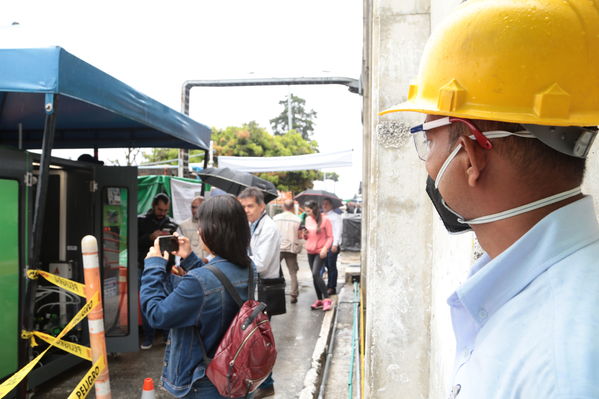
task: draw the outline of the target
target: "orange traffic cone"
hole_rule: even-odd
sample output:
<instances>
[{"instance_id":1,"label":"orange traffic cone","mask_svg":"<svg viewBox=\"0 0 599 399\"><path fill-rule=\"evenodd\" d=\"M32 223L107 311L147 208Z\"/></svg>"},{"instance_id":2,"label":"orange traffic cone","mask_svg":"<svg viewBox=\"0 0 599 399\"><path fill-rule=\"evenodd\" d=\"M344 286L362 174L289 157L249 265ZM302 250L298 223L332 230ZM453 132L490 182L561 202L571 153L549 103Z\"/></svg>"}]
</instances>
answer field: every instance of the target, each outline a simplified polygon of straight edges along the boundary
<instances>
[{"instance_id":1,"label":"orange traffic cone","mask_svg":"<svg viewBox=\"0 0 599 399\"><path fill-rule=\"evenodd\" d=\"M153 379L151 378L146 378L144 381L142 395L141 394L141 399L155 399L155 393Z\"/></svg>"}]
</instances>

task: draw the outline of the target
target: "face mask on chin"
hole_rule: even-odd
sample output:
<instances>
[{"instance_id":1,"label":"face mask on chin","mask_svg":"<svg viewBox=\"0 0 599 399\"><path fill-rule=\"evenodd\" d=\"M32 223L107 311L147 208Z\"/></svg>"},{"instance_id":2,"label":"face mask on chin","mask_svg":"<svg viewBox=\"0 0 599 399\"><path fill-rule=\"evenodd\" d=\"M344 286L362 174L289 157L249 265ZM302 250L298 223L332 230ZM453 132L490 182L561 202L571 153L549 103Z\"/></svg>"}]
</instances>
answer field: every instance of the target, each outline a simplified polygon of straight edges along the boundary
<instances>
[{"instance_id":1,"label":"face mask on chin","mask_svg":"<svg viewBox=\"0 0 599 399\"><path fill-rule=\"evenodd\" d=\"M441 179L450 163L455 157L461 148L461 143L451 153L441 167L437 175L437 179L433 180L430 176L427 177L426 190L437 212L441 218L448 232L456 234L472 230L470 225L477 224L485 224L505 219L547 206L581 194L581 188L577 187L521 206L496 213L467 220L453 210L447 205L438 189Z\"/></svg>"},{"instance_id":2,"label":"face mask on chin","mask_svg":"<svg viewBox=\"0 0 599 399\"><path fill-rule=\"evenodd\" d=\"M445 227L448 232L454 234L466 232L471 230L471 227L467 224L462 223L458 221L459 216L446 206L444 201L439 191L435 186L435 181L428 175L426 183L426 191L433 204Z\"/></svg>"}]
</instances>

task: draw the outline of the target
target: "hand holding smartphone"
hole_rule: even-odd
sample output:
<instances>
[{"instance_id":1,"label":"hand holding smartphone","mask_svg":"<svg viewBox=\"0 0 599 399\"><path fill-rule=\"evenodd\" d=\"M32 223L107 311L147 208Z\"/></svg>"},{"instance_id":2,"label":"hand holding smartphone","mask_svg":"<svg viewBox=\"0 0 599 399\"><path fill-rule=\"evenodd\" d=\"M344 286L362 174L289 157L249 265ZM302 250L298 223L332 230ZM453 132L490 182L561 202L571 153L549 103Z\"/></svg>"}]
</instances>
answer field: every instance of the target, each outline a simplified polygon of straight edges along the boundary
<instances>
[{"instance_id":1,"label":"hand holding smartphone","mask_svg":"<svg viewBox=\"0 0 599 399\"><path fill-rule=\"evenodd\" d=\"M179 250L179 242L178 237L177 237L173 235L164 235L166 236L162 236L158 237L160 250L162 254L165 250L166 251L170 254Z\"/></svg>"}]
</instances>

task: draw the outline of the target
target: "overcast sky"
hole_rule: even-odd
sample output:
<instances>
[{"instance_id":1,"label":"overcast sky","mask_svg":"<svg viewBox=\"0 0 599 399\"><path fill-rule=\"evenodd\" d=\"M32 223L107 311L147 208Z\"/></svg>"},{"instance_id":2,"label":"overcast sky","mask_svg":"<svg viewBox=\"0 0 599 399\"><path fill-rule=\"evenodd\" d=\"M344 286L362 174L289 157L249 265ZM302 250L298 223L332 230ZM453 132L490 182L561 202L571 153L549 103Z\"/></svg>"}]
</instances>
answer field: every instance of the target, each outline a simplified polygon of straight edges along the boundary
<instances>
[{"instance_id":1,"label":"overcast sky","mask_svg":"<svg viewBox=\"0 0 599 399\"><path fill-rule=\"evenodd\" d=\"M362 43L362 2L357 0L293 1L282 0L248 1L107 1L18 1L4 2L0 16L0 47L31 47L57 45L142 92L177 110L181 110L181 86L186 79L232 79L258 77L341 76L359 79L361 71ZM314 137L319 143L321 152L354 148L354 167L334 170L343 177L340 183L325 182L326 188L345 198L353 196L357 191L361 175L361 98L343 86L316 86L219 88L193 88L191 96L190 117L211 127L223 128L254 120L270 131L269 120L283 111L278 102L290 92L305 99L309 108L318 112ZM121 157L121 151L100 150L100 158L107 160ZM76 158L81 152L58 151L55 155ZM19 22L20 26L10 26L14 22Z\"/></svg>"}]
</instances>

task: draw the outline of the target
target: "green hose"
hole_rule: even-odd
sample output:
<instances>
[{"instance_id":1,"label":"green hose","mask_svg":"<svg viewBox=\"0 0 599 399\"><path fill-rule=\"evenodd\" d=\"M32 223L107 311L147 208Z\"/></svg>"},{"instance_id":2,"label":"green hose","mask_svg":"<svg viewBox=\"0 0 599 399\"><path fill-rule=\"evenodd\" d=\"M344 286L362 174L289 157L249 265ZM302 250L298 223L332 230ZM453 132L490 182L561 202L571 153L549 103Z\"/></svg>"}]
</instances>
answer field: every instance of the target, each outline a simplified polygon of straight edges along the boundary
<instances>
[{"instance_id":1,"label":"green hose","mask_svg":"<svg viewBox=\"0 0 599 399\"><path fill-rule=\"evenodd\" d=\"M358 335L359 311L358 313L359 305L359 283L355 280L353 284L354 289L353 312L352 340L352 347L350 364L348 384L348 398L351 399L353 398L353 373L355 361L356 346L358 339Z\"/></svg>"}]
</instances>

